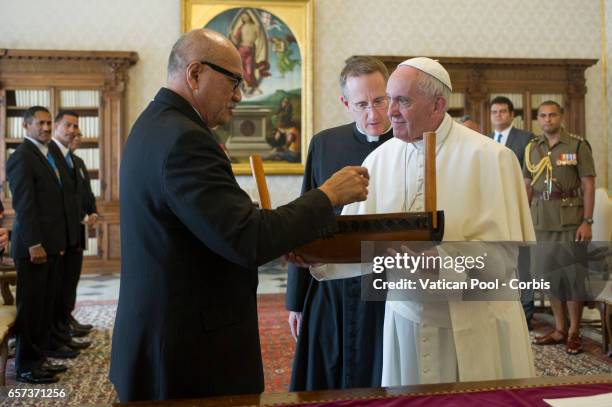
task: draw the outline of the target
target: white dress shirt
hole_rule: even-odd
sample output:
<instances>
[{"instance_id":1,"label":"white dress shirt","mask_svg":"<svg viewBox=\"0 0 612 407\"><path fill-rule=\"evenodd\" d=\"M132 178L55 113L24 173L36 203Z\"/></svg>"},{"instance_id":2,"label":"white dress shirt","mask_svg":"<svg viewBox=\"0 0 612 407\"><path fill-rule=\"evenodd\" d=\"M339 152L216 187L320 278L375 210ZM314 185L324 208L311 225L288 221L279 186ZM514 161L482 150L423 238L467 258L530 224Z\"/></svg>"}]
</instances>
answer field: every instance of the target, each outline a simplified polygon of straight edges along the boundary
<instances>
[{"instance_id":1,"label":"white dress shirt","mask_svg":"<svg viewBox=\"0 0 612 407\"><path fill-rule=\"evenodd\" d=\"M510 132L513 126L511 124L510 126L501 131L502 132L495 131L494 135L493 140L497 142L498 138L498 136L501 132L501 139L499 143L505 146L507 142L509 135Z\"/></svg>"}]
</instances>

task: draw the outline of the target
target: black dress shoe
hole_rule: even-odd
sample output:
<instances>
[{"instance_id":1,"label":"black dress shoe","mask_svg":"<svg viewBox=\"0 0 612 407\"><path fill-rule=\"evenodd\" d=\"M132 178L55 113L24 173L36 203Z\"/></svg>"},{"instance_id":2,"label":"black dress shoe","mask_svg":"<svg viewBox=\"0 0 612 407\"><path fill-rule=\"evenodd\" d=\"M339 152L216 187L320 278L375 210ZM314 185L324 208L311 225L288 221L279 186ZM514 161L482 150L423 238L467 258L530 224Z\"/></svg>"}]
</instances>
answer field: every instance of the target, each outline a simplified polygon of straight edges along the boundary
<instances>
[{"instance_id":1,"label":"black dress shoe","mask_svg":"<svg viewBox=\"0 0 612 407\"><path fill-rule=\"evenodd\" d=\"M79 354L78 350L74 350L69 347L65 345L64 345L60 347L52 350L48 350L45 352L48 357L54 358L65 359L69 359L76 358Z\"/></svg>"},{"instance_id":2,"label":"black dress shoe","mask_svg":"<svg viewBox=\"0 0 612 407\"><path fill-rule=\"evenodd\" d=\"M69 335L74 338L75 337L82 337L87 336L90 332L90 330L85 330L76 328L72 326L71 326L69 330Z\"/></svg>"},{"instance_id":3,"label":"black dress shoe","mask_svg":"<svg viewBox=\"0 0 612 407\"><path fill-rule=\"evenodd\" d=\"M82 350L88 348L91 344L91 342L86 341L78 342L72 339L67 344L67 346L75 350Z\"/></svg>"},{"instance_id":4,"label":"black dress shoe","mask_svg":"<svg viewBox=\"0 0 612 407\"><path fill-rule=\"evenodd\" d=\"M41 369L52 374L56 374L65 372L69 369L64 365L60 364L55 364L47 361L43 364Z\"/></svg>"},{"instance_id":5,"label":"black dress shoe","mask_svg":"<svg viewBox=\"0 0 612 407\"><path fill-rule=\"evenodd\" d=\"M20 382L28 383L33 384L46 384L55 383L59 381L59 379L49 372L41 369L31 369L33 370L21 372L16 374L16 380Z\"/></svg>"},{"instance_id":6,"label":"black dress shoe","mask_svg":"<svg viewBox=\"0 0 612 407\"><path fill-rule=\"evenodd\" d=\"M71 315L70 314L69 321L70 325L71 325L76 328L82 330L89 330L93 329L93 325L89 324L84 324L80 323Z\"/></svg>"}]
</instances>

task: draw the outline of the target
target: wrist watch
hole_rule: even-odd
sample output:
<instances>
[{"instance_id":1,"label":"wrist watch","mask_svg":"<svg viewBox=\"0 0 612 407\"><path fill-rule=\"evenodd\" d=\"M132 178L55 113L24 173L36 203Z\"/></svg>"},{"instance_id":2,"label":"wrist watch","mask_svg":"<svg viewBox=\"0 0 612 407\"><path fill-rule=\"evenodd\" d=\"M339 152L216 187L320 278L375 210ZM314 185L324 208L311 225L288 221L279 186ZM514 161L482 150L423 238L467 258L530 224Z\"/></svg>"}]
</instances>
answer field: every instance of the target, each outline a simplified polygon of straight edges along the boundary
<instances>
[{"instance_id":1,"label":"wrist watch","mask_svg":"<svg viewBox=\"0 0 612 407\"><path fill-rule=\"evenodd\" d=\"M592 225L594 222L593 218L589 217L587 218L583 218L583 222L588 223L586 224Z\"/></svg>"}]
</instances>

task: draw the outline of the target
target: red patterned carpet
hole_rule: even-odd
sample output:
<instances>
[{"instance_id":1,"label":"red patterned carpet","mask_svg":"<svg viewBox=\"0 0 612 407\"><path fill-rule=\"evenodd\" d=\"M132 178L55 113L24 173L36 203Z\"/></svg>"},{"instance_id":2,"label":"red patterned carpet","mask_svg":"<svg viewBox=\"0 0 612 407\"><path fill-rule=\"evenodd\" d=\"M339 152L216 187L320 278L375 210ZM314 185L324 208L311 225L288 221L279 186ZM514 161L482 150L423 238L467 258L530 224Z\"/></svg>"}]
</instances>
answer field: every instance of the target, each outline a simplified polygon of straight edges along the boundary
<instances>
[{"instance_id":1,"label":"red patterned carpet","mask_svg":"<svg viewBox=\"0 0 612 407\"><path fill-rule=\"evenodd\" d=\"M7 388L51 387L64 390L67 394L66 399L8 399L5 393L0 391L0 406L58 406L109 403L115 401L116 395L112 386L107 377L110 363L110 346L117 301L82 301L77 304L76 316L79 321L94 324L95 329L87 338L94 344L76 359L60 362L69 366L69 371L62 375L60 382L49 386L29 386L15 381L14 359L10 359L7 366ZM280 392L287 391L288 387L295 344L290 334L287 322L287 313L284 309L284 294L265 294L258 297L258 310L260 318L260 331L266 387L265 392Z\"/></svg>"},{"instance_id":2,"label":"red patterned carpet","mask_svg":"<svg viewBox=\"0 0 612 407\"><path fill-rule=\"evenodd\" d=\"M285 294L264 294L258 296L258 310L262 353L264 364L265 386L265 392L284 392L288 390L291 373L292 362L295 349L295 342L291 335L287 321L288 313L285 309L284 302Z\"/></svg>"}]
</instances>

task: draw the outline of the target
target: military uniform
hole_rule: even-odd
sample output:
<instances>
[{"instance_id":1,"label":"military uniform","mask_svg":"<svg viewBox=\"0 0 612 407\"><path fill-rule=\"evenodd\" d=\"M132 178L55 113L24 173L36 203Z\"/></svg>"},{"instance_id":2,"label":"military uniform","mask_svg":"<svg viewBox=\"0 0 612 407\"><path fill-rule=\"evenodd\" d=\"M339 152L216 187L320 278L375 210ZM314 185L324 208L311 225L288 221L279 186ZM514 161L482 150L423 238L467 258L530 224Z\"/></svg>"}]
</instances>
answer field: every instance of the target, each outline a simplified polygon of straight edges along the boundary
<instances>
[{"instance_id":1,"label":"military uniform","mask_svg":"<svg viewBox=\"0 0 612 407\"><path fill-rule=\"evenodd\" d=\"M545 136L540 134L529 144L526 150L529 154L524 165L524 177L533 181L533 197L531 205L531 212L537 240L573 241L577 229L583 221L583 199L581 195L581 177L595 176L594 163L590 146L587 141L562 129L559 141L551 149ZM541 163L546 157L550 157L550 170L544 168L540 175L531 172L529 167L534 167Z\"/></svg>"},{"instance_id":2,"label":"military uniform","mask_svg":"<svg viewBox=\"0 0 612 407\"><path fill-rule=\"evenodd\" d=\"M531 214L538 242L573 242L578 228L584 220L584 208L581 187L581 177L595 176L594 163L590 146L584 138L569 133L562 127L559 141L551 148L544 134L535 137L526 148L525 161L523 169L524 177L531 180L533 189L533 196L531 204ZM542 276L551 281L554 295L560 299L564 299L568 288L573 288L573 292L582 285L583 280L579 278L574 268L566 267L576 263L577 252L573 249L568 251L560 249L567 246L539 244L536 253L532 253L532 272L536 278ZM553 271L562 269L566 271L563 275L549 275Z\"/></svg>"}]
</instances>

